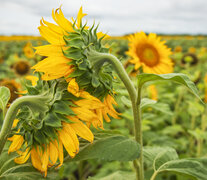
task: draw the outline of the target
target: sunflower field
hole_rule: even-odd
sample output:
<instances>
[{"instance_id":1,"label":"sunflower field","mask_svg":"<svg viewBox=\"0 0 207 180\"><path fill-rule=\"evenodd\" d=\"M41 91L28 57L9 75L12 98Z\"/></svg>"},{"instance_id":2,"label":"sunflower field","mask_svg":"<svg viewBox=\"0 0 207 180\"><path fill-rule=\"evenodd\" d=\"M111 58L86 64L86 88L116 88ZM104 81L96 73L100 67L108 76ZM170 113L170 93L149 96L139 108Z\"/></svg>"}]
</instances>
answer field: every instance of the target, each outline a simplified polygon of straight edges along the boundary
<instances>
[{"instance_id":1,"label":"sunflower field","mask_svg":"<svg viewBox=\"0 0 207 180\"><path fill-rule=\"evenodd\" d=\"M95 23L91 26L85 23L86 15L81 6L75 18L67 19L60 8L52 11L53 23L42 19L38 28L41 36L0 36L0 176L1 180L31 180L35 179L68 180L207 180L207 108L205 104L207 100L207 36L173 35L164 35L152 33L138 32L119 37L111 36L99 31L99 25Z\"/></svg>"}]
</instances>

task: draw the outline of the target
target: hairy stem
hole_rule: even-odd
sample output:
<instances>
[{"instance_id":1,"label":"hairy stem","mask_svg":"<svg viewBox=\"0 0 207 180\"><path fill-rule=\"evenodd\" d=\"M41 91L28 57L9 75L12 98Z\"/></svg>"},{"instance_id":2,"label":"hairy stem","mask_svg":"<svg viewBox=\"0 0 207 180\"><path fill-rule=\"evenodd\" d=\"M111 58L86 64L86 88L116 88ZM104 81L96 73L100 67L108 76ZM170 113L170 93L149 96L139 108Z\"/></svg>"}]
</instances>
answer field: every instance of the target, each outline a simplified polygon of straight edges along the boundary
<instances>
[{"instance_id":1,"label":"hairy stem","mask_svg":"<svg viewBox=\"0 0 207 180\"><path fill-rule=\"evenodd\" d=\"M134 122L134 131L135 139L140 145L141 150L140 157L138 160L138 164L135 159L133 163L136 170L137 176L137 180L144 180L143 162L142 145L143 147L142 140L141 121L141 112L140 108L141 96L141 89L138 90L138 95L136 89L124 68L121 62L114 56L110 54L106 53L99 53L95 51L89 51L88 54L88 58L91 63L92 66L98 71L101 66L106 62L112 64L120 79L121 79L125 86L129 94L131 101L133 110Z\"/></svg>"},{"instance_id":2,"label":"hairy stem","mask_svg":"<svg viewBox=\"0 0 207 180\"><path fill-rule=\"evenodd\" d=\"M10 106L8 110L4 119L0 134L0 155L3 149L9 134L11 130L14 119L15 119L19 109L23 106L25 105L36 107L41 106L41 100L45 99L44 97L40 96L24 96L15 100Z\"/></svg>"}]
</instances>

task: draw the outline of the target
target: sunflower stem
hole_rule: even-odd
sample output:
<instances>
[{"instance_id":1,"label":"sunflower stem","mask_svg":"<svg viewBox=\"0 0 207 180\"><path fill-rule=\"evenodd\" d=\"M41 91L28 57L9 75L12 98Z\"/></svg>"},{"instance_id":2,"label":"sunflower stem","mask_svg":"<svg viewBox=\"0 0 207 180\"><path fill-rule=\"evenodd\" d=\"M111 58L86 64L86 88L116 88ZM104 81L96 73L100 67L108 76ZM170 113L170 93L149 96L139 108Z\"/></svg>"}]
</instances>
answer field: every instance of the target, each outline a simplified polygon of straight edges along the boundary
<instances>
[{"instance_id":1,"label":"sunflower stem","mask_svg":"<svg viewBox=\"0 0 207 180\"><path fill-rule=\"evenodd\" d=\"M140 106L141 100L141 86L138 90L138 95L136 89L124 68L121 62L114 56L108 53L99 53L95 51L92 50L88 52L88 58L90 62L92 67L94 67L95 70L99 71L100 67L106 62L112 64L120 79L121 79L125 86L129 94L131 101L133 110L134 122L134 133L135 139L140 145L140 157L137 162L137 160L133 160L134 167L136 171L137 176L137 180L144 180L143 156L143 147L142 138L141 119L141 110Z\"/></svg>"},{"instance_id":2,"label":"sunflower stem","mask_svg":"<svg viewBox=\"0 0 207 180\"><path fill-rule=\"evenodd\" d=\"M24 96L15 100L10 106L5 116L1 130L0 135L0 155L2 152L4 147L7 140L7 139L12 127L14 119L15 119L18 112L18 111L21 107L26 105L30 107L33 106L35 109L37 106L41 106L41 103L44 98L45 100L45 97L39 96Z\"/></svg>"}]
</instances>

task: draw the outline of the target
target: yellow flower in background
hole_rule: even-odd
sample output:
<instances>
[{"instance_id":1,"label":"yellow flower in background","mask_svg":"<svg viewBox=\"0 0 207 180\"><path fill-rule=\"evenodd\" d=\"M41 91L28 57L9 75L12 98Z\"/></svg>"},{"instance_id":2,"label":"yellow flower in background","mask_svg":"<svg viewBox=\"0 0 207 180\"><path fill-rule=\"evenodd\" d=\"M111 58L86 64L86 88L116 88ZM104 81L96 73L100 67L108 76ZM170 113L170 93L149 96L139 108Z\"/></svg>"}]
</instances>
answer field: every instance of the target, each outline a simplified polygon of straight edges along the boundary
<instances>
[{"instance_id":1,"label":"yellow flower in background","mask_svg":"<svg viewBox=\"0 0 207 180\"><path fill-rule=\"evenodd\" d=\"M192 54L196 53L196 48L194 47L190 47L188 50L189 53L194 53Z\"/></svg>"},{"instance_id":2,"label":"yellow flower in background","mask_svg":"<svg viewBox=\"0 0 207 180\"><path fill-rule=\"evenodd\" d=\"M35 55L33 49L32 50L32 46L31 42L29 42L24 46L23 51L26 57L30 59L35 57L33 56Z\"/></svg>"},{"instance_id":3,"label":"yellow flower in background","mask_svg":"<svg viewBox=\"0 0 207 180\"><path fill-rule=\"evenodd\" d=\"M148 87L149 95L150 99L157 101L158 99L158 94L157 89L155 85L151 85L149 86Z\"/></svg>"},{"instance_id":4,"label":"yellow flower in background","mask_svg":"<svg viewBox=\"0 0 207 180\"><path fill-rule=\"evenodd\" d=\"M182 47L181 46L177 46L174 48L174 52L182 52Z\"/></svg>"},{"instance_id":5,"label":"yellow flower in background","mask_svg":"<svg viewBox=\"0 0 207 180\"><path fill-rule=\"evenodd\" d=\"M136 70L141 67L143 68L143 72L148 73L162 74L171 73L173 72L173 64L170 58L169 59L169 55L171 55L171 50L165 45L164 44L165 42L160 40L160 39L156 34L152 33L151 33L147 36L144 32L140 32L133 35L130 35L128 39L129 41L129 49L127 53L131 58L129 62L135 65L135 70Z\"/></svg>"}]
</instances>

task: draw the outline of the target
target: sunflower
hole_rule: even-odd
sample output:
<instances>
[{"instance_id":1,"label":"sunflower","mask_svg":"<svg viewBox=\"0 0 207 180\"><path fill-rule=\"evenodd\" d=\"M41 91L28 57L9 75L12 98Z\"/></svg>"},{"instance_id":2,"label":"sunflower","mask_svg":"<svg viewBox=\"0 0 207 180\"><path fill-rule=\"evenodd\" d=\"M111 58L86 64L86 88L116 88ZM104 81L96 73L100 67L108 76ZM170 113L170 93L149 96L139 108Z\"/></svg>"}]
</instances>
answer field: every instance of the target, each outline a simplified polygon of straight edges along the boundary
<instances>
[{"instance_id":1,"label":"sunflower","mask_svg":"<svg viewBox=\"0 0 207 180\"><path fill-rule=\"evenodd\" d=\"M60 167L63 163L64 156L63 153L63 146L72 159L79 151L79 141L78 136L92 143L94 139L93 134L87 125L88 123L92 123L95 126L103 126L98 115L94 112L98 109L103 109L104 105L100 100L92 96L88 92L82 91L79 99L72 100L67 104L70 104L68 108L72 110L70 113L74 114L73 115L62 117L61 115L61 127L55 127L49 123L49 126L44 124L40 130L34 129L34 131L30 132L21 125L16 126L19 123L24 123L24 120L19 121L17 120L14 121L13 128L20 127L12 137L8 138L11 143L9 148L8 153L16 151L19 155L19 157L15 158L15 162L19 164L24 164L31 156L31 161L34 167L44 174L46 177L48 168L56 164ZM27 133L33 136L32 140L28 141ZM17 134L22 131L25 131L24 135ZM27 123L27 128L32 122ZM59 103L62 104L67 102L64 101ZM51 108L55 109L56 105ZM57 114L53 117L57 117L58 112ZM30 130L32 127L30 125Z\"/></svg>"},{"instance_id":2,"label":"sunflower","mask_svg":"<svg viewBox=\"0 0 207 180\"><path fill-rule=\"evenodd\" d=\"M47 168L59 163L60 167L63 163L64 156L63 153L63 145L72 159L79 151L79 141L77 135L88 141L92 143L94 138L93 134L92 133L88 127L75 117L67 117L74 123L67 123L63 122L62 125L62 129L58 131L57 132L58 139L52 140L47 144L39 145L32 145L31 147L25 148L27 143L23 142L25 141L23 136L21 135L15 135L8 139L12 142L9 148L8 153L10 153L16 151L19 155L19 157L15 158L15 162L18 164L22 164L26 162L29 158L31 155L31 161L34 167L46 175L47 175ZM24 151L20 149L24 149L26 149Z\"/></svg>"},{"instance_id":3,"label":"sunflower","mask_svg":"<svg viewBox=\"0 0 207 180\"><path fill-rule=\"evenodd\" d=\"M169 56L171 53L170 49L165 46L167 45L164 45L165 41L160 41L160 39L156 34L152 33L151 33L147 36L144 32L140 32L133 35L130 35L128 39L129 41L129 49L127 53L131 58L129 62L135 65L135 70L140 69L138 68L142 67L144 72L147 73L164 74L173 72L173 64Z\"/></svg>"},{"instance_id":4,"label":"sunflower","mask_svg":"<svg viewBox=\"0 0 207 180\"><path fill-rule=\"evenodd\" d=\"M16 62L13 67L16 73L17 74L23 76L21 75L26 75L29 71L30 70L30 66L28 62L23 60L19 60L21 61Z\"/></svg>"},{"instance_id":5,"label":"sunflower","mask_svg":"<svg viewBox=\"0 0 207 180\"><path fill-rule=\"evenodd\" d=\"M182 47L181 46L177 46L174 48L174 52L182 52Z\"/></svg>"},{"instance_id":6,"label":"sunflower","mask_svg":"<svg viewBox=\"0 0 207 180\"><path fill-rule=\"evenodd\" d=\"M89 93L93 92L97 93L96 97L100 96L104 97L109 91L112 91L111 82L113 78L112 75L112 70L107 70L108 75L106 76L104 71L98 74L93 75L94 71L90 69L90 63L85 53L88 46L92 47L92 43L100 52L106 52L106 48L101 47L101 39L103 39L105 35L102 32L96 33L97 29L93 29L94 33L94 37L89 37L92 30L85 26L82 26L82 18L86 15L82 11L82 6L78 13L76 21L73 18L71 22L65 18L60 8L59 8L52 12L52 16L56 24L48 22L43 19L40 22L41 26L39 27L39 31L42 37L46 39L50 44L48 45L36 47L36 53L42 56L47 57L32 67L35 71L42 72L43 74L41 78L44 80L51 80L56 79L64 77L70 85L74 83L69 81L73 79L69 77L75 77L81 89L85 89L86 85L88 89L91 89ZM87 36L84 39L83 36ZM86 40L89 38L90 41Z\"/></svg>"},{"instance_id":7,"label":"sunflower","mask_svg":"<svg viewBox=\"0 0 207 180\"><path fill-rule=\"evenodd\" d=\"M195 47L191 47L188 49L188 53L190 53L195 54L196 52L196 48Z\"/></svg>"},{"instance_id":8,"label":"sunflower","mask_svg":"<svg viewBox=\"0 0 207 180\"><path fill-rule=\"evenodd\" d=\"M20 91L21 87L21 85L14 80L4 79L4 80L0 82L0 86L4 86L8 88L9 88L11 96L10 95L9 103L11 103L20 96L16 93Z\"/></svg>"},{"instance_id":9,"label":"sunflower","mask_svg":"<svg viewBox=\"0 0 207 180\"><path fill-rule=\"evenodd\" d=\"M31 42L29 42L24 46L23 51L26 57L30 59L34 57L34 51L33 51Z\"/></svg>"},{"instance_id":10,"label":"sunflower","mask_svg":"<svg viewBox=\"0 0 207 180\"><path fill-rule=\"evenodd\" d=\"M73 71L73 66L68 64L71 62L71 59L65 57L62 51L67 49L67 47L65 47L66 43L64 40L64 35L68 35L68 32L72 32L74 31L72 22L71 22L65 18L60 8L57 9L52 11L52 16L57 25L46 21L43 18L40 22L41 26L39 27L39 31L42 37L46 39L50 44L51 45L40 46L35 48L36 50L36 54L38 54L42 56L46 56L47 58L32 67L36 71L43 72L44 74L42 77L43 80L48 80L57 79L63 77L68 77ZM82 8L80 8L77 18L77 26L80 26L81 22L81 20L86 14L82 14Z\"/></svg>"}]
</instances>

